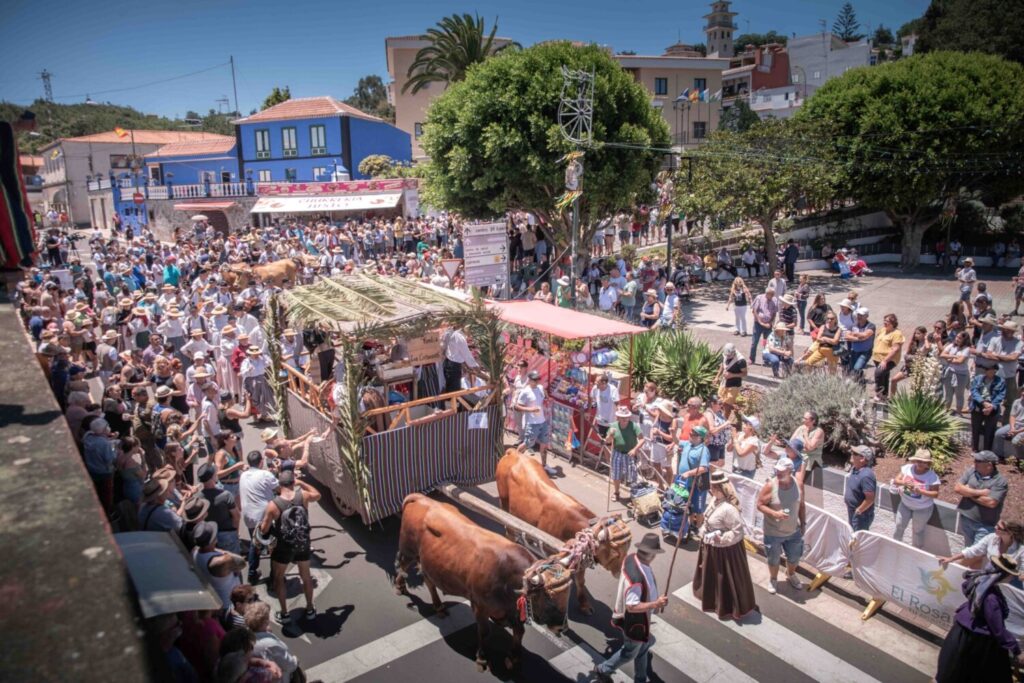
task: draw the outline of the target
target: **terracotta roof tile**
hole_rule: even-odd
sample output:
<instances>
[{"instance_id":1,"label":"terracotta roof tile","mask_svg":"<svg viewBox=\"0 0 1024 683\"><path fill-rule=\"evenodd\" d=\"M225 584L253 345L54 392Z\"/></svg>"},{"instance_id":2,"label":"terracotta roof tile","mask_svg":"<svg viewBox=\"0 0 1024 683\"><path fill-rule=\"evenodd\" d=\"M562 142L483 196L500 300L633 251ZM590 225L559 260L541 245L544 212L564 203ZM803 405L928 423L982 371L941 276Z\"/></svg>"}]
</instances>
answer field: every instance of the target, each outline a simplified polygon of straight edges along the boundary
<instances>
[{"instance_id":1,"label":"terracotta roof tile","mask_svg":"<svg viewBox=\"0 0 1024 683\"><path fill-rule=\"evenodd\" d=\"M61 139L65 141L101 143L105 142L124 143L131 144L133 137L136 144L168 144L178 142L187 142L222 138L224 136L212 133L192 131L137 130L125 129L126 136L122 137L112 130L90 135L66 138Z\"/></svg>"},{"instance_id":2,"label":"terracotta roof tile","mask_svg":"<svg viewBox=\"0 0 1024 683\"><path fill-rule=\"evenodd\" d=\"M146 155L146 158L185 156L191 156L228 153L235 147L236 141L235 137L218 135L213 139L195 141L177 142L166 145L151 153Z\"/></svg>"},{"instance_id":3,"label":"terracotta roof tile","mask_svg":"<svg viewBox=\"0 0 1024 683\"><path fill-rule=\"evenodd\" d=\"M39 156L26 154L19 154L19 165L21 166L40 167L44 165L45 161L43 156Z\"/></svg>"},{"instance_id":4,"label":"terracotta roof tile","mask_svg":"<svg viewBox=\"0 0 1024 683\"><path fill-rule=\"evenodd\" d=\"M293 98L252 115L235 121L235 123L251 123L258 122L323 117L334 117L349 116L374 121L382 121L382 119L365 113L330 96L321 96L306 98Z\"/></svg>"}]
</instances>

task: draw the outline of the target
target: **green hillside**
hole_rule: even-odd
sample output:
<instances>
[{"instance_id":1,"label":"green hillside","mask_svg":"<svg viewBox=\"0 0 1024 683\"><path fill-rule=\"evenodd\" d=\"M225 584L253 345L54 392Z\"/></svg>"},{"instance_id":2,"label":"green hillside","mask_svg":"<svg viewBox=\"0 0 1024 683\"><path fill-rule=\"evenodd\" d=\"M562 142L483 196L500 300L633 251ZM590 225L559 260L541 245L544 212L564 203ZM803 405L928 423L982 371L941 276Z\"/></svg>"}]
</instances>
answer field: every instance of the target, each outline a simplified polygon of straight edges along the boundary
<instances>
[{"instance_id":1,"label":"green hillside","mask_svg":"<svg viewBox=\"0 0 1024 683\"><path fill-rule=\"evenodd\" d=\"M0 119L10 121L16 120L27 107L36 114L38 136L30 136L23 134L19 137L19 150L23 153L35 153L51 142L62 137L71 137L111 131L116 127L139 129L182 130L202 131L223 134L234 134L229 115L221 115L211 110L206 116L200 117L201 125L190 125L181 120L173 120L159 116L140 112L130 107L108 104L60 104L39 100L27 106L0 101Z\"/></svg>"}]
</instances>

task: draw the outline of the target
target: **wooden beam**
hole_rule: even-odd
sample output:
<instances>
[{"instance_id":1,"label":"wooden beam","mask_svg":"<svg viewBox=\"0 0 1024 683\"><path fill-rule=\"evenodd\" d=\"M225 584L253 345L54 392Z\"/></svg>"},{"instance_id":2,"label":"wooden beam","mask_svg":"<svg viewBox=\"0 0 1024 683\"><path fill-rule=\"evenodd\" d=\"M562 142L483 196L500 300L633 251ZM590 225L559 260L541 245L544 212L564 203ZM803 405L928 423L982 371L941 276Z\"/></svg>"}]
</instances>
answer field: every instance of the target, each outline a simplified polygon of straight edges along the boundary
<instances>
[{"instance_id":1,"label":"wooden beam","mask_svg":"<svg viewBox=\"0 0 1024 683\"><path fill-rule=\"evenodd\" d=\"M540 550L539 556L544 557L558 552L565 543L561 540L528 524L495 506L453 484L445 483L437 487L437 491L443 494L462 506L487 517L501 524L518 536L523 536L537 547L532 549L528 543L527 548L533 550Z\"/></svg>"}]
</instances>

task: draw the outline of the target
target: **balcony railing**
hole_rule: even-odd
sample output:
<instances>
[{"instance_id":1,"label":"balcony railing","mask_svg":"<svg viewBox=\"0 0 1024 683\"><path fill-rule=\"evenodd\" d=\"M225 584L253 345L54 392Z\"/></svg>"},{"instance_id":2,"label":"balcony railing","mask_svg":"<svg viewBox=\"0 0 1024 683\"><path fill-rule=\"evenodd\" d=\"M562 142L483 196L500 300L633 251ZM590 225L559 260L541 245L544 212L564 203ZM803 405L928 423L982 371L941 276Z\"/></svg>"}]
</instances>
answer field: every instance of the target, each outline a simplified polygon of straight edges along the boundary
<instances>
[{"instance_id":1,"label":"balcony railing","mask_svg":"<svg viewBox=\"0 0 1024 683\"><path fill-rule=\"evenodd\" d=\"M147 195L149 199L169 199L169 188L166 186L148 186L146 189Z\"/></svg>"},{"instance_id":2,"label":"balcony railing","mask_svg":"<svg viewBox=\"0 0 1024 683\"><path fill-rule=\"evenodd\" d=\"M144 185L130 178L116 180L124 197L138 191L149 199L166 200L256 196L319 195L371 192L393 192L418 188L419 181L415 178L344 181L268 182L247 182L241 181L218 183L177 184L173 183L162 185L154 184ZM111 190L110 178L87 180L88 192Z\"/></svg>"},{"instance_id":3,"label":"balcony railing","mask_svg":"<svg viewBox=\"0 0 1024 683\"><path fill-rule=\"evenodd\" d=\"M98 180L87 180L87 191L98 191L110 189L111 185L109 178L105 177Z\"/></svg>"}]
</instances>

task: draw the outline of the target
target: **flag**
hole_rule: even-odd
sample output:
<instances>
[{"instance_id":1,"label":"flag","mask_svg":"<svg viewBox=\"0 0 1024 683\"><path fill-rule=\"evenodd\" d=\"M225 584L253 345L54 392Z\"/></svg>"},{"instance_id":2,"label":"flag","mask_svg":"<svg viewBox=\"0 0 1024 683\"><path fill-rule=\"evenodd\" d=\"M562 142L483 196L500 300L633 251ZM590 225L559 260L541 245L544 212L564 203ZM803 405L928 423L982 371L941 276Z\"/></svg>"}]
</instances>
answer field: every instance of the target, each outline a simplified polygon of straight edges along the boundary
<instances>
[{"instance_id":1,"label":"flag","mask_svg":"<svg viewBox=\"0 0 1024 683\"><path fill-rule=\"evenodd\" d=\"M126 137L129 133L124 129L120 127L115 127L114 131L116 135L120 138Z\"/></svg>"},{"instance_id":2,"label":"flag","mask_svg":"<svg viewBox=\"0 0 1024 683\"><path fill-rule=\"evenodd\" d=\"M60 155L60 148L55 148L51 153L50 157L52 161L53 160L57 159Z\"/></svg>"},{"instance_id":3,"label":"flag","mask_svg":"<svg viewBox=\"0 0 1024 683\"><path fill-rule=\"evenodd\" d=\"M722 98L722 89L720 89L714 93L712 97L712 101L720 101Z\"/></svg>"},{"instance_id":4,"label":"flag","mask_svg":"<svg viewBox=\"0 0 1024 683\"><path fill-rule=\"evenodd\" d=\"M691 89L687 88L675 99L675 102L680 102L685 101L689 98L690 90Z\"/></svg>"},{"instance_id":5,"label":"flag","mask_svg":"<svg viewBox=\"0 0 1024 683\"><path fill-rule=\"evenodd\" d=\"M688 98L690 102L698 102L699 100L699 91L697 90L693 90L695 91L690 92L689 97L690 98Z\"/></svg>"}]
</instances>

